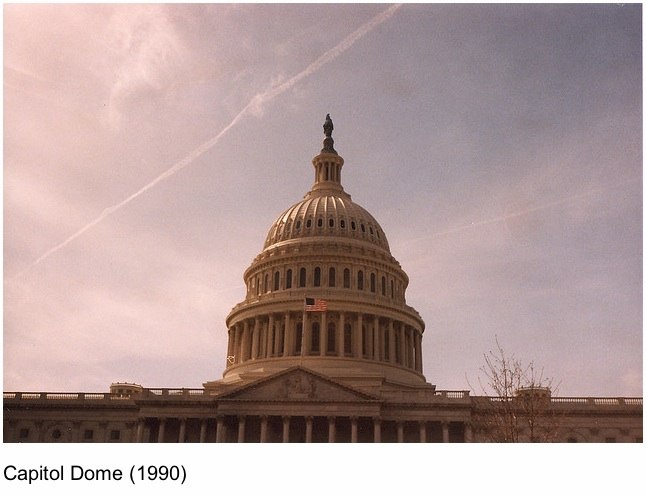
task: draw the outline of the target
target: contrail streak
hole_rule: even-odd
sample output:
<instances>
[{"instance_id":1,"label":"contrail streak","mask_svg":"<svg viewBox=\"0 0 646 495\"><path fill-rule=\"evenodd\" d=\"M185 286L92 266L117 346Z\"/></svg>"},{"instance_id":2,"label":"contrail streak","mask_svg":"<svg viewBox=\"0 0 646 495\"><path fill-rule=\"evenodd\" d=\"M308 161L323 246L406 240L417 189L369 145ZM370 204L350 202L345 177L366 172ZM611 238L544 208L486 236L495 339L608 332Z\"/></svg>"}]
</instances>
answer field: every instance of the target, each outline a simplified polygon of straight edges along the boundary
<instances>
[{"instance_id":1,"label":"contrail streak","mask_svg":"<svg viewBox=\"0 0 646 495\"><path fill-rule=\"evenodd\" d=\"M484 220L467 224L451 229L408 240L402 244L407 244L424 240L428 240L449 235L458 233L473 228L492 224L523 216L532 213L550 208L600 193L608 189L625 185L637 181L641 181L641 178L634 178L609 185L601 189L592 189L583 193L573 195L546 203Z\"/></svg>"},{"instance_id":2,"label":"contrail streak","mask_svg":"<svg viewBox=\"0 0 646 495\"><path fill-rule=\"evenodd\" d=\"M162 181L169 178L188 165L217 144L220 139L244 117L251 111L256 112L260 111L264 105L283 93L290 89L303 79L313 74L332 61L348 49L357 41L393 15L402 5L398 4L390 7L359 27L334 47L327 51L302 71L281 84L253 97L241 111L215 136L199 146L152 181L122 201L106 209L96 218L84 226L65 240L43 254L24 270L18 273L14 278L19 277L28 270L34 267L56 252L62 249L84 233Z\"/></svg>"}]
</instances>

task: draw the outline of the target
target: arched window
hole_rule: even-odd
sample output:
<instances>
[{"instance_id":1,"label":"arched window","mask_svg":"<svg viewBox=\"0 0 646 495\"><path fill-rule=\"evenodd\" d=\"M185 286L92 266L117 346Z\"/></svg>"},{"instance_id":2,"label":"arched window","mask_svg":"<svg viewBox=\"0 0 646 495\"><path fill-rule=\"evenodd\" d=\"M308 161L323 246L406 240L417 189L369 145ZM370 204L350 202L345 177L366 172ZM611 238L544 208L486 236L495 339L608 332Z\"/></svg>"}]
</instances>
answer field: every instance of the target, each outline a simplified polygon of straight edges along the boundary
<instances>
[{"instance_id":1,"label":"arched window","mask_svg":"<svg viewBox=\"0 0 646 495\"><path fill-rule=\"evenodd\" d=\"M328 223L330 228L333 228L334 226L334 220L333 218L329 218L329 222Z\"/></svg>"},{"instance_id":2,"label":"arched window","mask_svg":"<svg viewBox=\"0 0 646 495\"><path fill-rule=\"evenodd\" d=\"M288 269L286 273L285 288L287 289L291 289L292 287L292 269Z\"/></svg>"},{"instance_id":3,"label":"arched window","mask_svg":"<svg viewBox=\"0 0 646 495\"><path fill-rule=\"evenodd\" d=\"M346 323L344 327L343 346L344 344L344 355L348 356L352 356L352 328L350 323Z\"/></svg>"},{"instance_id":4,"label":"arched window","mask_svg":"<svg viewBox=\"0 0 646 495\"><path fill-rule=\"evenodd\" d=\"M280 281L280 275L279 271L276 271L274 275L274 286L273 290L276 291L280 290L279 289Z\"/></svg>"},{"instance_id":5,"label":"arched window","mask_svg":"<svg viewBox=\"0 0 646 495\"><path fill-rule=\"evenodd\" d=\"M334 266L329 268L328 279L328 283L329 287L335 287L336 285L336 274Z\"/></svg>"},{"instance_id":6,"label":"arched window","mask_svg":"<svg viewBox=\"0 0 646 495\"><path fill-rule=\"evenodd\" d=\"M320 353L320 326L318 322L312 322L311 341L311 353Z\"/></svg>"},{"instance_id":7,"label":"arched window","mask_svg":"<svg viewBox=\"0 0 646 495\"><path fill-rule=\"evenodd\" d=\"M357 278L357 289L359 290L363 290L364 282L363 273L364 272L360 270L358 273Z\"/></svg>"},{"instance_id":8,"label":"arched window","mask_svg":"<svg viewBox=\"0 0 646 495\"><path fill-rule=\"evenodd\" d=\"M314 286L316 287L320 287L321 283L321 271L320 267L315 267L314 272Z\"/></svg>"},{"instance_id":9,"label":"arched window","mask_svg":"<svg viewBox=\"0 0 646 495\"><path fill-rule=\"evenodd\" d=\"M264 285L263 287L265 292L269 292L269 281L268 274L265 274L264 279Z\"/></svg>"},{"instance_id":10,"label":"arched window","mask_svg":"<svg viewBox=\"0 0 646 495\"><path fill-rule=\"evenodd\" d=\"M327 326L327 346L326 350L328 354L332 354L336 352L336 326L334 322L329 322Z\"/></svg>"},{"instance_id":11,"label":"arched window","mask_svg":"<svg viewBox=\"0 0 646 495\"><path fill-rule=\"evenodd\" d=\"M374 273L371 273L370 278L370 291L374 293L375 291L376 293L376 277Z\"/></svg>"},{"instance_id":12,"label":"arched window","mask_svg":"<svg viewBox=\"0 0 646 495\"><path fill-rule=\"evenodd\" d=\"M259 295L261 292L261 279L259 275L256 279L256 295Z\"/></svg>"},{"instance_id":13,"label":"arched window","mask_svg":"<svg viewBox=\"0 0 646 495\"><path fill-rule=\"evenodd\" d=\"M394 298L394 282L391 278L390 286L391 296L390 296L393 300Z\"/></svg>"},{"instance_id":14,"label":"arched window","mask_svg":"<svg viewBox=\"0 0 646 495\"><path fill-rule=\"evenodd\" d=\"M347 268L345 268L343 274L343 287L346 288L350 288L350 270Z\"/></svg>"},{"instance_id":15,"label":"arched window","mask_svg":"<svg viewBox=\"0 0 646 495\"><path fill-rule=\"evenodd\" d=\"M381 292L382 296L385 296L386 294L386 280L385 276L382 276L381 281Z\"/></svg>"},{"instance_id":16,"label":"arched window","mask_svg":"<svg viewBox=\"0 0 646 495\"><path fill-rule=\"evenodd\" d=\"M305 287L306 283L306 269L307 268L304 267L300 268L299 277L299 287Z\"/></svg>"}]
</instances>

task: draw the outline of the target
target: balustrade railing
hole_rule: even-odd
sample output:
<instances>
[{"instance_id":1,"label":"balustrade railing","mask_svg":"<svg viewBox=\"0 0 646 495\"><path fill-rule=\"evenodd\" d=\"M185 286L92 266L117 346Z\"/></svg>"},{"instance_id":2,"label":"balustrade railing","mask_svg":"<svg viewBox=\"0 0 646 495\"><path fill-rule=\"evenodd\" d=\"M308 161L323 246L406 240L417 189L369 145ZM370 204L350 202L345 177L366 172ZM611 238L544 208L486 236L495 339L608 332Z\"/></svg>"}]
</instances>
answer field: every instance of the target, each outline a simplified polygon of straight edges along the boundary
<instances>
[{"instance_id":1,"label":"balustrade railing","mask_svg":"<svg viewBox=\"0 0 646 495\"><path fill-rule=\"evenodd\" d=\"M149 389L145 388L139 393L134 393L130 395L107 393L92 393L82 392L78 393L56 392L3 392L3 400L56 400L60 401L75 400L95 401L126 400L139 398L154 399L173 398L180 397L188 399L208 396L204 389L193 389L185 388L175 389L161 388ZM578 407L600 407L643 406L643 398L635 397L622 398L618 397L551 397L550 402L553 406L565 407L569 406ZM469 391L458 391L436 390L433 396L448 399L462 400L466 399L483 400L495 403L506 401L524 400L522 398L485 397L481 396L471 397Z\"/></svg>"}]
</instances>

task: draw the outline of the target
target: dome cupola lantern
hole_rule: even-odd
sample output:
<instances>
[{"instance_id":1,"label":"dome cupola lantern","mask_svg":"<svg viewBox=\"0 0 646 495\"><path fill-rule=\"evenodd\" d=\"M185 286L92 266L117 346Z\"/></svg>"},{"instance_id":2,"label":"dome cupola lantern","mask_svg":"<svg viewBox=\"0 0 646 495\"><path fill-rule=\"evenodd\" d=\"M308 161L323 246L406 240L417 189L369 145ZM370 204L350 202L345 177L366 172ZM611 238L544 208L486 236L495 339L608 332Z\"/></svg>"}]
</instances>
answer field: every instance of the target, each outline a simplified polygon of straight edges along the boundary
<instances>
[{"instance_id":1,"label":"dome cupola lantern","mask_svg":"<svg viewBox=\"0 0 646 495\"><path fill-rule=\"evenodd\" d=\"M333 147L334 141L332 137L333 125L331 117L327 113L325 122L323 126L325 138L323 142L323 148L318 156L313 158L312 162L315 170L315 182L312 191L329 191L343 192L343 188L341 184L341 171L344 161Z\"/></svg>"}]
</instances>

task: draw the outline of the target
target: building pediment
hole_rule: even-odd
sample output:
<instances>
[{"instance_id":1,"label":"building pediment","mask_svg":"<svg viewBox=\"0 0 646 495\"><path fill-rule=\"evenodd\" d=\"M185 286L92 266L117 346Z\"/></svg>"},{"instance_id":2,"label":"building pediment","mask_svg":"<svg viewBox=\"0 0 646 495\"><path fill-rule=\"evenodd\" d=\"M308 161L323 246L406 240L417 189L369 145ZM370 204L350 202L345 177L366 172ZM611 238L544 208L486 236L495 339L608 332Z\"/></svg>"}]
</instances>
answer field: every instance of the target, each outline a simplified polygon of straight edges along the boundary
<instances>
[{"instance_id":1,"label":"building pediment","mask_svg":"<svg viewBox=\"0 0 646 495\"><path fill-rule=\"evenodd\" d=\"M327 377L300 367L294 367L267 377L265 377L224 394L217 399L222 400L277 401L315 401L338 402L374 401L379 399L373 396L347 386Z\"/></svg>"}]
</instances>

